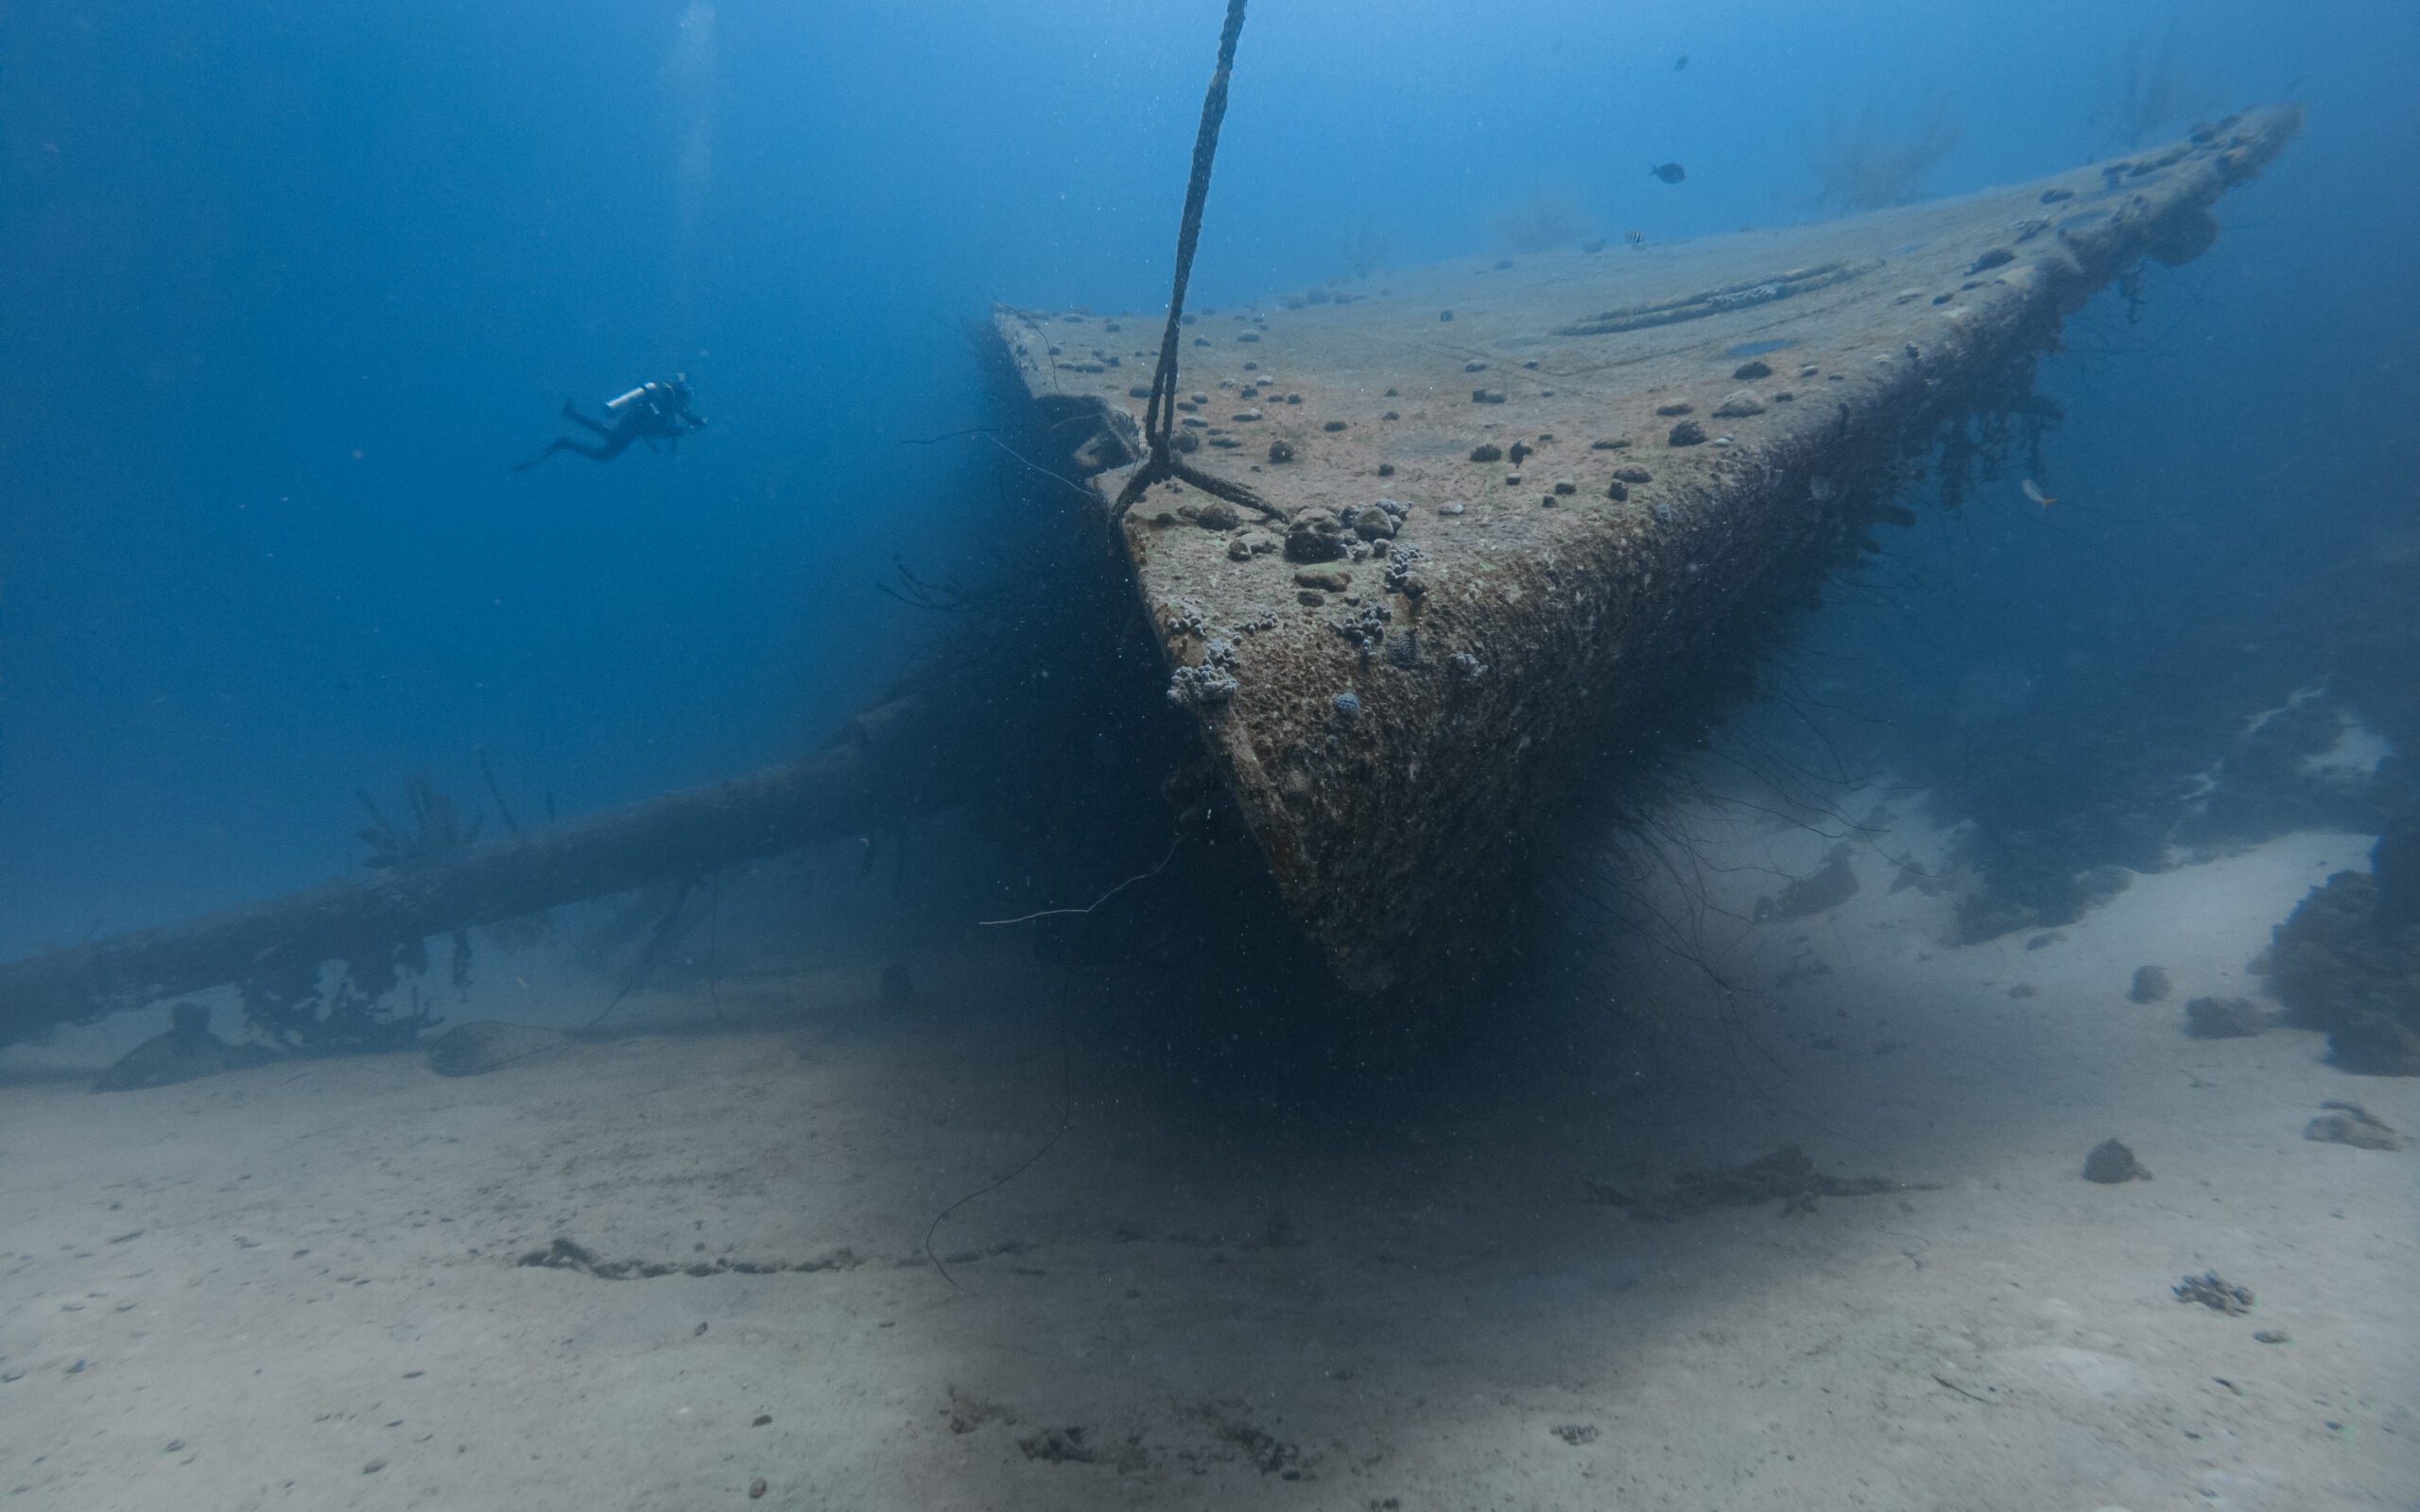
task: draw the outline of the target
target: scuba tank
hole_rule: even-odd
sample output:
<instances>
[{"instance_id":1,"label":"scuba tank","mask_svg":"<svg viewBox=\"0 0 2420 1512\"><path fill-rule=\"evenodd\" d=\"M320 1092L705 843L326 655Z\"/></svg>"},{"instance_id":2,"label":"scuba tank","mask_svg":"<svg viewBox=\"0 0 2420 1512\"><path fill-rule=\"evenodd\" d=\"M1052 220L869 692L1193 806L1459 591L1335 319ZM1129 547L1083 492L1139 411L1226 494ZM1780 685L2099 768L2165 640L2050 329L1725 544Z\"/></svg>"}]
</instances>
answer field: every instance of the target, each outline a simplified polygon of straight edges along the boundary
<instances>
[{"instance_id":1,"label":"scuba tank","mask_svg":"<svg viewBox=\"0 0 2420 1512\"><path fill-rule=\"evenodd\" d=\"M642 385L606 402L605 408L610 413L617 413L633 402L647 395L658 386L652 383Z\"/></svg>"}]
</instances>

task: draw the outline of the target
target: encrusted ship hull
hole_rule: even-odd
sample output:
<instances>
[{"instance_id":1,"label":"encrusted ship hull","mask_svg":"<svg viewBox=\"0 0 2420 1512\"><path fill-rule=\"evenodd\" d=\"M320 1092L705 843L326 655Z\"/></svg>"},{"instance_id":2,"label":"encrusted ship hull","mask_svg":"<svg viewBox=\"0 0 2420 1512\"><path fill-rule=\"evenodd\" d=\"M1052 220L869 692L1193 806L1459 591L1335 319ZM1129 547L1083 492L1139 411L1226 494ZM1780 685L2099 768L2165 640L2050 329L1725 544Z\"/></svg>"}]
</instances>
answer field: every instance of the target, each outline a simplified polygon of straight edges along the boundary
<instances>
[{"instance_id":1,"label":"encrusted ship hull","mask_svg":"<svg viewBox=\"0 0 2420 1512\"><path fill-rule=\"evenodd\" d=\"M1199 315L1183 345L1179 443L1194 466L1246 485L1287 517L1265 521L1173 480L1153 487L1121 523L1135 588L1166 640L1173 696L1194 710L1291 912L1355 988L1394 981L1509 843L1582 744L1655 722L1720 644L1780 587L1835 564L1955 421L2010 414L2066 314L2150 258L2180 264L2216 238L2210 205L2277 154L2301 124L2289 108L2244 112L2175 145L2017 186L1841 220L1666 246L1605 248L1413 268L1270 307ZM1072 455L1106 505L1133 468L1160 320L998 309L994 329L1025 388L1060 428L1089 432Z\"/></svg>"}]
</instances>

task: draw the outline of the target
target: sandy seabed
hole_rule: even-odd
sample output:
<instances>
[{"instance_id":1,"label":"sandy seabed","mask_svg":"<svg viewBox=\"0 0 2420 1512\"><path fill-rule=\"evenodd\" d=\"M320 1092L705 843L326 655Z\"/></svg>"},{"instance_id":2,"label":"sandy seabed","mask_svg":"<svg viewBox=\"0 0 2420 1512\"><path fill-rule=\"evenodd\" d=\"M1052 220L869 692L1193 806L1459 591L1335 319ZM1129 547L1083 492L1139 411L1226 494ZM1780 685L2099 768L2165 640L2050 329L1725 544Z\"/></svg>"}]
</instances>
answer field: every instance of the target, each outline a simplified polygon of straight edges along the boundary
<instances>
[{"instance_id":1,"label":"sandy seabed","mask_svg":"<svg viewBox=\"0 0 2420 1512\"><path fill-rule=\"evenodd\" d=\"M726 1024L568 1044L477 1078L439 1078L417 1055L292 1063L118 1096L25 1069L0 1088L0 1506L116 1508L1043 1508L2322 1509L2420 1506L2420 1155L2306 1141L2303 1127L2332 1098L2420 1132L2420 1086L2332 1070L2321 1036L2285 1028L2225 1041L2183 1033L2185 998L2257 992L2243 967L2308 886L2364 857L2366 837L2309 834L2151 877L2050 940L1945 946L1946 902L1890 884L1896 840L1859 852L1860 892L1829 912L1748 930L1721 953L1735 993L1668 972L1651 1048L1615 1014L1562 1020L1547 1046L1510 1013L1500 1065L1470 1036L1436 1093L1368 1117L1252 1112L1073 1048L1070 1129L1030 1171L953 1213L935 1238L955 1285L919 1254L935 1211L1027 1158L1059 1121L1064 1087L1048 979L1033 969L937 968L917 1009L880 1010L870 971L724 981ZM1647 1223L1590 1196L1590 1180L1633 1192L1792 1142L1829 1174L1888 1176L1910 1189ZM2176 1299L2175 1283L2213 1268L2258 1297L2240 1317ZM2155 1177L2110 1187L2080 1179L2085 1151L2116 1135ZM1821 852L1778 833L1737 844L1792 870ZM2176 979L2170 1002L2130 1003L2132 971L2155 962Z\"/></svg>"}]
</instances>

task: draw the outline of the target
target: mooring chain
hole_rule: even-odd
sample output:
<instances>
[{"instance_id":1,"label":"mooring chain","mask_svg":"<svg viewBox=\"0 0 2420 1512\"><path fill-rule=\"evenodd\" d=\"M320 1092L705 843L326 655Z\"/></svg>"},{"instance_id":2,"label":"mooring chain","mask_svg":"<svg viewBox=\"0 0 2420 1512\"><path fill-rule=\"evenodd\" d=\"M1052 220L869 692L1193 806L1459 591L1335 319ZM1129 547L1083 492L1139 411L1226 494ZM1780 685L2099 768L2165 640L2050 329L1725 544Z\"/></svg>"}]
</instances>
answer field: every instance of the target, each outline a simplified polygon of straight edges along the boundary
<instances>
[{"instance_id":1,"label":"mooring chain","mask_svg":"<svg viewBox=\"0 0 2420 1512\"><path fill-rule=\"evenodd\" d=\"M1226 102L1233 61L1245 13L1245 0L1229 0L1215 72L1207 92L1196 142L1179 236L1170 305L1143 426L1149 455L1121 490L1112 511L1113 524L1154 484L1173 478L1218 498L1256 511L1265 519L1286 520L1285 511L1264 501L1251 489L1202 472L1179 459L1173 448L1177 376L1183 310Z\"/></svg>"}]
</instances>

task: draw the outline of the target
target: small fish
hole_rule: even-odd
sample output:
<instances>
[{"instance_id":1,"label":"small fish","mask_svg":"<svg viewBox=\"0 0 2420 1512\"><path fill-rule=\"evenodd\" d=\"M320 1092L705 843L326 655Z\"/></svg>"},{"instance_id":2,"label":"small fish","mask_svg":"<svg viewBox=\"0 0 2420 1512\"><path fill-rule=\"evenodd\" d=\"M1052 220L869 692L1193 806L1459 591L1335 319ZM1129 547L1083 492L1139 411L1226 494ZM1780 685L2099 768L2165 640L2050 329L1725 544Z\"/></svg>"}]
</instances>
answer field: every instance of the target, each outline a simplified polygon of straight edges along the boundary
<instances>
[{"instance_id":1,"label":"small fish","mask_svg":"<svg viewBox=\"0 0 2420 1512\"><path fill-rule=\"evenodd\" d=\"M1678 57L1674 64L1674 72L1686 70L1689 62L1689 55L1684 54Z\"/></svg>"},{"instance_id":2,"label":"small fish","mask_svg":"<svg viewBox=\"0 0 2420 1512\"><path fill-rule=\"evenodd\" d=\"M1678 162L1670 162L1663 164L1651 166L1649 171L1650 175L1668 184L1674 184L1683 181L1685 177L1685 167Z\"/></svg>"},{"instance_id":3,"label":"small fish","mask_svg":"<svg viewBox=\"0 0 2420 1512\"><path fill-rule=\"evenodd\" d=\"M2046 508L2059 502L2057 497L2044 493L2034 481L2029 478L2022 481L2020 490L2029 500Z\"/></svg>"},{"instance_id":4,"label":"small fish","mask_svg":"<svg viewBox=\"0 0 2420 1512\"><path fill-rule=\"evenodd\" d=\"M1624 232L1624 239L1626 243L1634 249L1643 249L1646 239L1643 232L1634 229Z\"/></svg>"}]
</instances>

